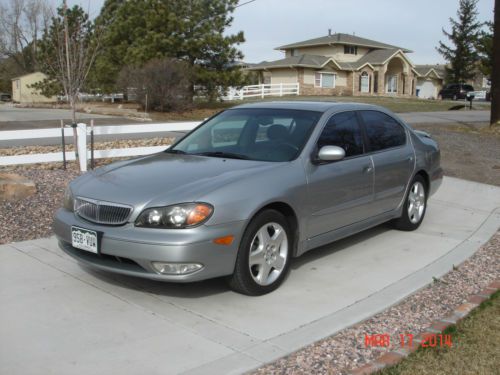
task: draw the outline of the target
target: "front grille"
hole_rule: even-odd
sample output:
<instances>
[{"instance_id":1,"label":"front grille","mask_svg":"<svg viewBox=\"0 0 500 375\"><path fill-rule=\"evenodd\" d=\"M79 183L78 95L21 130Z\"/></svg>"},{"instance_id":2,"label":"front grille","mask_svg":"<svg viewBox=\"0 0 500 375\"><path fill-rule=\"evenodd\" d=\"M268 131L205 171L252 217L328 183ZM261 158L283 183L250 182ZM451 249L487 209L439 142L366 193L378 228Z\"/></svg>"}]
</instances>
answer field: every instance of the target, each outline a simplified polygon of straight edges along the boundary
<instances>
[{"instance_id":1,"label":"front grille","mask_svg":"<svg viewBox=\"0 0 500 375\"><path fill-rule=\"evenodd\" d=\"M132 211L132 207L116 203L106 202L86 198L76 197L74 204L74 210L77 215L89 221L101 224L116 225L120 225L126 223Z\"/></svg>"}]
</instances>

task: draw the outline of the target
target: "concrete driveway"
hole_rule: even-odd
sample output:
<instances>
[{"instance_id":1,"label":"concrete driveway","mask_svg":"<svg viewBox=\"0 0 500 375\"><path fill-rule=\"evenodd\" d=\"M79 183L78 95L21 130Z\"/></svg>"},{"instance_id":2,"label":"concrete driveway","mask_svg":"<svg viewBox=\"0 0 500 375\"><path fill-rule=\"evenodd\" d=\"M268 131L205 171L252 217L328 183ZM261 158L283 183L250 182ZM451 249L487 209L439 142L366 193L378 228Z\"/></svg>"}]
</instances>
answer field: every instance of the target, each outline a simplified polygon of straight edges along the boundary
<instances>
[{"instance_id":1,"label":"concrete driveway","mask_svg":"<svg viewBox=\"0 0 500 375\"><path fill-rule=\"evenodd\" d=\"M173 374L177 373L204 374L241 373L273 360L360 321L386 308L445 273L474 253L500 227L500 188L447 177L440 191L430 200L427 215L422 226L415 232L400 232L381 226L306 254L292 263L292 272L282 287L272 294L260 297L247 297L228 291L222 279L184 285L160 283L101 273L84 269L58 249L53 238L11 244L0 247L0 373L5 374Z\"/></svg>"}]
</instances>

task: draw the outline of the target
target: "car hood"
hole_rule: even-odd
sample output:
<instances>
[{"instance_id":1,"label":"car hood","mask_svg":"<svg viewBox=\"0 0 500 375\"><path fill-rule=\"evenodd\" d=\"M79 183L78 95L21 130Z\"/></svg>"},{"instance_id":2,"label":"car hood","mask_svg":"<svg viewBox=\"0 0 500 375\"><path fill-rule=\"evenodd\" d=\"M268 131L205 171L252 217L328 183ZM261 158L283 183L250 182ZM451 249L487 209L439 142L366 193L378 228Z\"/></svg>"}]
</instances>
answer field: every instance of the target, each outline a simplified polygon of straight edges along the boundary
<instances>
[{"instance_id":1,"label":"car hood","mask_svg":"<svg viewBox=\"0 0 500 375\"><path fill-rule=\"evenodd\" d=\"M107 166L88 173L75 180L71 186L74 195L106 201L131 205L141 209L146 206L166 205L194 201L221 186L225 186L233 181L248 177L257 172L279 167L280 163L230 159L166 153L165 152L150 156L111 164Z\"/></svg>"}]
</instances>

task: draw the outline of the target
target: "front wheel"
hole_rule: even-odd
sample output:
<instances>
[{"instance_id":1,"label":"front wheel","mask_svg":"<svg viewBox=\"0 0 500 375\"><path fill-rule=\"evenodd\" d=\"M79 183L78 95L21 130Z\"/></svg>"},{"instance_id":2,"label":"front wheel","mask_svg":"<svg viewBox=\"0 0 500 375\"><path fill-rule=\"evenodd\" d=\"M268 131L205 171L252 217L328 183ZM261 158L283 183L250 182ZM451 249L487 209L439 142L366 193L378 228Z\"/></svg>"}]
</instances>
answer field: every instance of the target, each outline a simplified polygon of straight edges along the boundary
<instances>
[{"instance_id":1,"label":"front wheel","mask_svg":"<svg viewBox=\"0 0 500 375\"><path fill-rule=\"evenodd\" d=\"M409 190L406 195L403 209L402 216L394 221L394 226L398 229L406 231L411 231L417 229L422 222L425 215L427 203L427 192L425 187L426 185L424 178L420 175L416 175L412 181Z\"/></svg>"},{"instance_id":2,"label":"front wheel","mask_svg":"<svg viewBox=\"0 0 500 375\"><path fill-rule=\"evenodd\" d=\"M242 238L239 249L234 272L229 281L230 287L237 292L248 295L262 295L270 292L279 287L288 272L293 241L290 232L289 226L285 217L276 210L265 210L256 215L247 228Z\"/></svg>"}]
</instances>

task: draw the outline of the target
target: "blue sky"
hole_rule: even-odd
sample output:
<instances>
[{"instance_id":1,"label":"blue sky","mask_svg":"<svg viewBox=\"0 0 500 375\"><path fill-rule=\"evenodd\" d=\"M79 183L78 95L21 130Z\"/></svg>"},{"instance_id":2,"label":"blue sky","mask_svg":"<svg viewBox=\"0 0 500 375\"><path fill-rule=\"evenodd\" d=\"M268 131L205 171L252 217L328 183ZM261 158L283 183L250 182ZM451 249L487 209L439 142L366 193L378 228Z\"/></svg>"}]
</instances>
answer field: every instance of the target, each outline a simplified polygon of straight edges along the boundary
<instances>
[{"instance_id":1,"label":"blue sky","mask_svg":"<svg viewBox=\"0 0 500 375\"><path fill-rule=\"evenodd\" d=\"M334 32L349 33L375 40L408 48L415 52L408 55L415 64L432 64L445 62L435 49L439 40L445 40L441 28L449 29L449 17L455 18L459 0L257 0L249 4L237 8L234 14L234 22L229 32L244 31L246 42L240 46L245 56L245 61L254 63L266 60L280 59L284 54L273 49L281 45L327 35L329 28ZM478 0L479 20L484 21L493 19L494 0ZM69 4L78 3L86 9L90 9L90 14L94 16L98 14L104 0L68 0ZM56 0L51 0L54 4L61 3ZM243 3L249 0L239 0Z\"/></svg>"}]
</instances>

